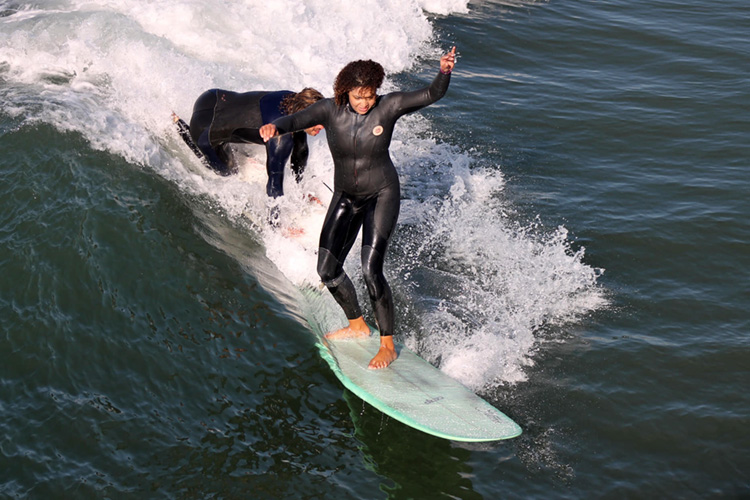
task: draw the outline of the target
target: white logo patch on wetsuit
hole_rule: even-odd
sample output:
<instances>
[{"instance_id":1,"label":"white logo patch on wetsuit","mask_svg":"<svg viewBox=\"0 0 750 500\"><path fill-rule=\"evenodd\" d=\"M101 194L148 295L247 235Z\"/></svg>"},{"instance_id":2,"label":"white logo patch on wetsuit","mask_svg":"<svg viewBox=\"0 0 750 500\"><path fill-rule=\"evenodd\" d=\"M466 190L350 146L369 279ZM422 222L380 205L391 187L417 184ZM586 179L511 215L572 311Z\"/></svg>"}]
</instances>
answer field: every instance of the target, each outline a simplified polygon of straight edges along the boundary
<instances>
[{"instance_id":1,"label":"white logo patch on wetsuit","mask_svg":"<svg viewBox=\"0 0 750 500\"><path fill-rule=\"evenodd\" d=\"M372 131L373 135L378 136L380 136L383 132L384 130L382 126L378 125L374 127Z\"/></svg>"}]
</instances>

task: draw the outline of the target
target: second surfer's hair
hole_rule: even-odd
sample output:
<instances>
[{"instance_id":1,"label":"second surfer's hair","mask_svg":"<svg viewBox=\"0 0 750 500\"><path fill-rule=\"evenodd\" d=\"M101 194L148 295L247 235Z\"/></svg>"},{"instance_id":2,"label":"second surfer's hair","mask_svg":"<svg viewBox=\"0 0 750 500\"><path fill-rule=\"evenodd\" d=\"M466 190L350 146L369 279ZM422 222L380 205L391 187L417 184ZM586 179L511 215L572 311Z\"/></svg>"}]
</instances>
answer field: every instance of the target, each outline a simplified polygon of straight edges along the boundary
<instances>
[{"instance_id":1,"label":"second surfer's hair","mask_svg":"<svg viewBox=\"0 0 750 500\"><path fill-rule=\"evenodd\" d=\"M385 73L383 67L378 63L371 60L358 60L349 63L341 70L335 79L334 84L334 97L337 105L342 106L348 102L348 92L356 88L362 87L376 91L381 85L384 79Z\"/></svg>"},{"instance_id":2,"label":"second surfer's hair","mask_svg":"<svg viewBox=\"0 0 750 500\"><path fill-rule=\"evenodd\" d=\"M315 89L307 87L297 93L291 93L284 98L281 103L281 108L287 116L300 111L306 108L312 104L324 98L324 97L320 92Z\"/></svg>"}]
</instances>

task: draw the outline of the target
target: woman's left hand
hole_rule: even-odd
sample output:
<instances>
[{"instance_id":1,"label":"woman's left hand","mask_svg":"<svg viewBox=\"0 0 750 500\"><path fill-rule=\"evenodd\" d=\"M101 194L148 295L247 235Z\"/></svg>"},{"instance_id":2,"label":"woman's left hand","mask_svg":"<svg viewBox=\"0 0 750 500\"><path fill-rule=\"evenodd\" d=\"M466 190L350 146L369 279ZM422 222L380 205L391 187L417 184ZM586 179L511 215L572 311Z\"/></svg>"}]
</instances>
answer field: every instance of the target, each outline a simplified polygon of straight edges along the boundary
<instances>
[{"instance_id":1,"label":"woman's left hand","mask_svg":"<svg viewBox=\"0 0 750 500\"><path fill-rule=\"evenodd\" d=\"M276 126L272 124L266 124L259 129L259 133L264 142L268 142L271 138L275 137L278 133Z\"/></svg>"},{"instance_id":2,"label":"woman's left hand","mask_svg":"<svg viewBox=\"0 0 750 500\"><path fill-rule=\"evenodd\" d=\"M455 65L456 57L456 48L457 47L453 46L452 50L448 53L443 56L440 60L440 68L441 72L446 73L451 73Z\"/></svg>"}]
</instances>

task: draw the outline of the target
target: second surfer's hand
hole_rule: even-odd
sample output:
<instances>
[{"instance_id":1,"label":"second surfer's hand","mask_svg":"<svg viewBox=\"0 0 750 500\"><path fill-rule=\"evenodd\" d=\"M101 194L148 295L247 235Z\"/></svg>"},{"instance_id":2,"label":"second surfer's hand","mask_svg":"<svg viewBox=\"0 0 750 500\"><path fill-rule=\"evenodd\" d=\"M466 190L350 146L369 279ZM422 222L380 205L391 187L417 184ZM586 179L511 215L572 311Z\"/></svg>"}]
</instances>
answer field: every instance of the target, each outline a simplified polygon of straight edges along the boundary
<instances>
[{"instance_id":1,"label":"second surfer's hand","mask_svg":"<svg viewBox=\"0 0 750 500\"><path fill-rule=\"evenodd\" d=\"M441 72L446 73L451 73L455 65L456 59L456 46L453 46L450 52L441 57L440 62L440 68Z\"/></svg>"},{"instance_id":2,"label":"second surfer's hand","mask_svg":"<svg viewBox=\"0 0 750 500\"><path fill-rule=\"evenodd\" d=\"M259 129L259 133L264 142L268 142L268 140L274 137L279 133L275 125L271 124L266 124Z\"/></svg>"}]
</instances>

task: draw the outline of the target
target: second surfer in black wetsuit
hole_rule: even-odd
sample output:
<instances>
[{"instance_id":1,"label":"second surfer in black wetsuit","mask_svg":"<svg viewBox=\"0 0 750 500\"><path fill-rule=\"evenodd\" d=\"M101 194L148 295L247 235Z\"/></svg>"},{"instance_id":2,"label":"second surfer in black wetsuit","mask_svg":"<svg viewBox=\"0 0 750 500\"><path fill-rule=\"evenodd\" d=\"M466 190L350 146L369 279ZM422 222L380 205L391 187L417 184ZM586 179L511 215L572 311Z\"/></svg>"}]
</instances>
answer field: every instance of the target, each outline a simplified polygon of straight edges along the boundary
<instances>
[{"instance_id":1,"label":"second surfer in black wetsuit","mask_svg":"<svg viewBox=\"0 0 750 500\"><path fill-rule=\"evenodd\" d=\"M209 167L220 175L226 176L237 172L237 168L229 155L228 144L233 143L249 143L265 145L267 154L266 165L268 179L266 190L269 197L275 198L283 195L284 166L291 157L291 167L297 181L301 179L308 157L308 148L305 132L314 137L324 128L317 123L301 131L266 142L259 135L260 127L278 118L304 109L324 97L316 89L306 88L297 93L289 91L257 91L241 93L218 89L212 89L202 93L195 102L189 126L175 115L173 117L180 134L188 145Z\"/></svg>"},{"instance_id":2,"label":"second surfer in black wetsuit","mask_svg":"<svg viewBox=\"0 0 750 500\"><path fill-rule=\"evenodd\" d=\"M352 247L361 228L363 233L361 255L363 274L381 336L379 350L368 366L377 369L386 367L398 357L393 341L394 315L392 294L383 274L383 263L388 243L397 222L400 204L400 186L398 176L389 154L389 147L396 121L405 114L422 108L444 97L450 82L450 74L455 64L455 47L440 59L440 72L429 87L411 92L395 92L379 97L376 93L384 78L383 66L372 61L357 61L350 63L341 70L334 83L335 99L322 99L301 112L280 118L261 128L260 133L264 140L319 124L324 125L334 164L334 192L321 233L318 260L318 274L346 315L350 325L327 334L326 338L335 339L368 336L370 331L362 316L353 284L343 269L344 261Z\"/></svg>"}]
</instances>

